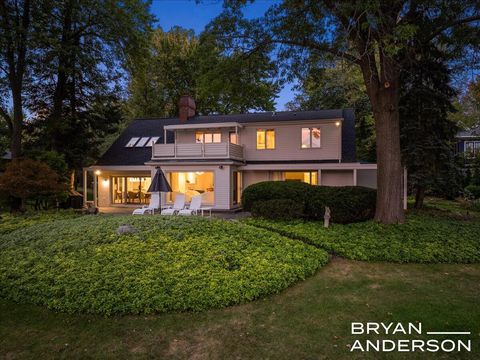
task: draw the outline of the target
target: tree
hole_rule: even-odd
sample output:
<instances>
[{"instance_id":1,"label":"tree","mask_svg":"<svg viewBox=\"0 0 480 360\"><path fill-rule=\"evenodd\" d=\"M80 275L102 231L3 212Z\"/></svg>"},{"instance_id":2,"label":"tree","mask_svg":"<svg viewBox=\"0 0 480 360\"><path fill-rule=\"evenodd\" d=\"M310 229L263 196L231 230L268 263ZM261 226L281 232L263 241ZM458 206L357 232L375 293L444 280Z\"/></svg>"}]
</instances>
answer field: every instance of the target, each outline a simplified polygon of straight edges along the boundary
<instances>
[{"instance_id":1,"label":"tree","mask_svg":"<svg viewBox=\"0 0 480 360\"><path fill-rule=\"evenodd\" d=\"M307 65L307 68L298 75L299 83L296 87L297 93L294 99L286 105L289 110L308 110L336 108L351 108L355 109L356 121L356 127L357 157L362 160L376 162L375 141L375 135L372 111L361 73L358 68L347 62L343 61L338 61L331 65L320 62L315 62L313 58Z\"/></svg>"},{"instance_id":2,"label":"tree","mask_svg":"<svg viewBox=\"0 0 480 360\"><path fill-rule=\"evenodd\" d=\"M98 156L98 148L103 136L115 130L118 123L124 119L120 109L122 102L122 92L127 75L136 57L141 57L153 19L148 10L148 2L141 0L129 0L125 1L113 0L96 1L90 0L62 0L60 1L44 1L41 14L37 16L38 40L35 44L36 61L31 68L32 75L28 84L29 97L25 104L30 114L28 130L33 139L29 145L35 148L50 150L64 154L71 171L71 187L75 184L75 171L86 165Z\"/></svg>"},{"instance_id":3,"label":"tree","mask_svg":"<svg viewBox=\"0 0 480 360\"><path fill-rule=\"evenodd\" d=\"M429 189L436 189L448 197L454 197L461 187L459 173L455 162L453 140L458 128L454 122L448 119L448 115L455 110L452 104L452 100L456 93L450 85L450 72L435 49L429 49L421 54L417 54L416 58L404 67L401 72L400 119L402 154L404 162L407 166L409 177L409 183L415 190L415 208L422 208L425 192Z\"/></svg>"},{"instance_id":4,"label":"tree","mask_svg":"<svg viewBox=\"0 0 480 360\"><path fill-rule=\"evenodd\" d=\"M22 150L22 128L24 124L24 111L23 107L24 97L25 80L29 76L34 59L35 34L34 27L37 17L41 12L43 1L19 0L0 0L0 115L7 123L10 135L10 148L13 158L20 158ZM9 113L8 107L10 98L13 106L13 114Z\"/></svg>"},{"instance_id":5,"label":"tree","mask_svg":"<svg viewBox=\"0 0 480 360\"><path fill-rule=\"evenodd\" d=\"M449 51L461 51L469 41L478 42L479 28L473 26L480 18L480 11L477 1L381 1L352 1L284 0L281 4L273 5L264 17L249 22L243 19L239 6L246 2L242 0L229 0L224 14L217 20L227 41L232 45L237 45L249 51L253 51L266 45L279 44L279 58L298 64L304 63L305 55L314 54L327 58L343 58L359 66L372 107L377 138L377 177L378 193L375 220L387 224L404 222L404 213L402 207L402 168L400 145L399 99L400 95L400 73L404 63L419 45L435 44ZM403 51L403 57L398 56Z\"/></svg>"},{"instance_id":6,"label":"tree","mask_svg":"<svg viewBox=\"0 0 480 360\"><path fill-rule=\"evenodd\" d=\"M277 82L273 80L275 73L275 66L262 51L245 57L242 53L226 53L214 36L207 30L198 37L190 30L176 27L167 32L157 28L151 36L150 50L147 56L139 60L129 85L130 90L129 109L133 117L158 116L168 117L177 115L177 104L181 95L190 93L195 99L198 114L220 113L224 114L245 112L251 110L274 110L274 98L279 89Z\"/></svg>"},{"instance_id":7,"label":"tree","mask_svg":"<svg viewBox=\"0 0 480 360\"><path fill-rule=\"evenodd\" d=\"M27 200L35 199L36 200L54 199L58 200L65 192L66 188L65 183L61 181L57 173L44 163L29 159L22 160L14 160L6 166L6 171L0 178L0 192L6 195L20 200L18 209L13 208L12 210L24 211Z\"/></svg>"},{"instance_id":8,"label":"tree","mask_svg":"<svg viewBox=\"0 0 480 360\"><path fill-rule=\"evenodd\" d=\"M465 92L458 95L454 104L457 111L451 114L450 118L457 123L460 128L467 129L480 125L480 76L478 76L473 80L471 80L467 87Z\"/></svg>"}]
</instances>

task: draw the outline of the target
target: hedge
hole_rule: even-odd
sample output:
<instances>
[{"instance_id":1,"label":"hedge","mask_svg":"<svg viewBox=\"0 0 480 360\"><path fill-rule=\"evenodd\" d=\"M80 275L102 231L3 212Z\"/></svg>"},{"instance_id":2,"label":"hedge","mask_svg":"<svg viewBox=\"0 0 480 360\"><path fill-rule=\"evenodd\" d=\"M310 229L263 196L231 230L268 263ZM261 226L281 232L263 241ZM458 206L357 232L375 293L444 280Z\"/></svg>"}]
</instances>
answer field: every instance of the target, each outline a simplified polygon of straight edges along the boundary
<instances>
[{"instance_id":1,"label":"hedge","mask_svg":"<svg viewBox=\"0 0 480 360\"><path fill-rule=\"evenodd\" d=\"M258 201L253 204L252 209L252 215L256 217L261 217L269 219L273 219L288 220L301 218L304 214L304 204L300 202L289 199L274 199L272 200Z\"/></svg>"},{"instance_id":2,"label":"hedge","mask_svg":"<svg viewBox=\"0 0 480 360\"><path fill-rule=\"evenodd\" d=\"M369 220L374 217L376 201L376 190L368 188L356 186L333 187L323 186L314 186L301 182L269 181L251 185L244 190L242 197L242 203L245 210L252 211L252 215L260 217L281 219L302 218L313 220L323 220L326 205L331 209L331 221L335 223L351 223ZM286 200L299 204L294 212L287 208L279 206L269 214L267 208L272 206L271 200ZM297 210L303 206L303 214ZM260 212L259 209L266 209Z\"/></svg>"}]
</instances>

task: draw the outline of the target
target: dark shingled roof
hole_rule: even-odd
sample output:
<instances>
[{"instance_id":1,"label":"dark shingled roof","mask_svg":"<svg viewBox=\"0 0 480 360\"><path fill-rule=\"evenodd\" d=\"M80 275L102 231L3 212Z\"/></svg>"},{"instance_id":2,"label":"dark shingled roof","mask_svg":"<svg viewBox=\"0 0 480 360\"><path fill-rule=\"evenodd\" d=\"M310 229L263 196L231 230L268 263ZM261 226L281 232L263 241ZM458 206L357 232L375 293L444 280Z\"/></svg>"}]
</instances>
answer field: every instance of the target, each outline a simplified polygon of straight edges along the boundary
<instances>
[{"instance_id":1,"label":"dark shingled roof","mask_svg":"<svg viewBox=\"0 0 480 360\"><path fill-rule=\"evenodd\" d=\"M347 162L351 162L356 161L355 142L355 118L353 109L332 109L332 110L271 112L225 115L196 116L188 119L187 124L197 124L230 122L247 123L281 121L324 120L339 118L343 118L344 120L342 131L342 161ZM132 137L149 137L159 136L157 143L164 143L163 135L164 137L163 125L169 125L180 124L179 118L150 118L148 119L137 119L132 122L97 162L96 165L143 165L151 159L152 151L152 147L124 147ZM172 132L167 132L167 143L171 143L174 141Z\"/></svg>"},{"instance_id":2,"label":"dark shingled roof","mask_svg":"<svg viewBox=\"0 0 480 360\"><path fill-rule=\"evenodd\" d=\"M456 135L457 138L475 138L480 137L480 126L477 126L470 129L458 132Z\"/></svg>"}]
</instances>

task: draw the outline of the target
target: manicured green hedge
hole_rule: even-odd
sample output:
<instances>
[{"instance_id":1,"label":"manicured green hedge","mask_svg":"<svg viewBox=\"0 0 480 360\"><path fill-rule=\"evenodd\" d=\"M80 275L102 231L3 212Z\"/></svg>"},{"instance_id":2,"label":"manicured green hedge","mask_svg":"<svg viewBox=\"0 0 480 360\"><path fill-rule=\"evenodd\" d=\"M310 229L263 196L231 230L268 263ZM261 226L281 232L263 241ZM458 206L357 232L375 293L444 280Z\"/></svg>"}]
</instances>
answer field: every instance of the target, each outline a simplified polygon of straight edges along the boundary
<instances>
[{"instance_id":1,"label":"manicured green hedge","mask_svg":"<svg viewBox=\"0 0 480 360\"><path fill-rule=\"evenodd\" d=\"M245 211L251 211L255 202L278 199L289 199L304 204L308 197L308 194L312 186L303 182L281 181L267 181L265 182L261 182L248 186L242 193L242 205Z\"/></svg>"},{"instance_id":2,"label":"manicured green hedge","mask_svg":"<svg viewBox=\"0 0 480 360\"><path fill-rule=\"evenodd\" d=\"M252 218L245 220L248 224L277 232L288 237L297 239L349 259L372 261L383 261L403 263L480 263L480 221L476 220L468 221L462 221L440 216L431 216L423 214L412 214L407 217L406 223L401 225L384 225L371 221L346 225L335 224L328 229L324 228L322 223L311 221L276 221Z\"/></svg>"},{"instance_id":3,"label":"manicured green hedge","mask_svg":"<svg viewBox=\"0 0 480 360\"><path fill-rule=\"evenodd\" d=\"M237 222L207 219L152 216L135 217L129 216L84 216L72 219L44 222L16 229L0 236L0 296L19 302L41 304L60 311L108 314L147 313L191 310L195 311L241 303L283 290L291 284L309 276L320 266L329 260L326 252L271 232ZM116 230L121 223L133 226L138 232L126 235L117 235Z\"/></svg>"},{"instance_id":4,"label":"manicured green hedge","mask_svg":"<svg viewBox=\"0 0 480 360\"><path fill-rule=\"evenodd\" d=\"M325 207L328 206L331 211L331 221L337 223L348 223L364 221L373 218L375 210L376 200L376 190L363 187L348 186L340 187L314 186L301 182L292 182L272 181L270 182L262 182L251 185L244 190L242 199L242 203L245 210L252 211L252 215L268 218L293 218L293 213L287 208L282 206L283 214L280 209L276 209L273 217L266 212L259 211L259 208L265 209L270 205L263 202L268 201L284 199L300 204L295 209L303 207L303 214L295 210L296 218L305 218L315 220L322 220L325 213ZM258 204L255 209L255 204Z\"/></svg>"},{"instance_id":5,"label":"manicured green hedge","mask_svg":"<svg viewBox=\"0 0 480 360\"><path fill-rule=\"evenodd\" d=\"M253 204L252 209L252 215L256 217L262 217L268 219L274 219L289 220L296 219L300 218L304 216L304 204L300 202L289 199L274 199L272 200L258 201Z\"/></svg>"}]
</instances>

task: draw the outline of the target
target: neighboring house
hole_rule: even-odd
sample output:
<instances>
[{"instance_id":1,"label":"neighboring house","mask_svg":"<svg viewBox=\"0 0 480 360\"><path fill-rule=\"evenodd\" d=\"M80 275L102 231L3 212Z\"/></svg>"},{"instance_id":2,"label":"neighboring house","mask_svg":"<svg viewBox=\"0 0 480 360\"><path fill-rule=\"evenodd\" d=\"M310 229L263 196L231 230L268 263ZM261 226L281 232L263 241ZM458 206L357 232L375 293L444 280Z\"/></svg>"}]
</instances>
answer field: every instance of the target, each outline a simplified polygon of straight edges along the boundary
<instances>
[{"instance_id":1,"label":"neighboring house","mask_svg":"<svg viewBox=\"0 0 480 360\"><path fill-rule=\"evenodd\" d=\"M356 161L354 111L350 109L321 110L317 111L252 113L236 115L195 116L195 105L193 99L184 96L180 101L179 118L139 119L132 122L94 166L84 169L84 184L87 172L95 173L94 195L97 206L127 206L148 203L149 196L146 192L156 167L160 166L170 183L174 193L163 194L162 203L172 202L178 193L185 193L188 199L197 194L203 194L203 203L213 206L217 210L230 210L240 207L241 192L248 186L257 182L270 180L289 181L303 181L311 184L335 186L358 185L376 188L376 164L365 164Z\"/></svg>"},{"instance_id":2,"label":"neighboring house","mask_svg":"<svg viewBox=\"0 0 480 360\"><path fill-rule=\"evenodd\" d=\"M480 154L480 125L472 128L468 130L460 131L456 136L456 152L465 154L467 161L469 157L470 158L474 158Z\"/></svg>"}]
</instances>

